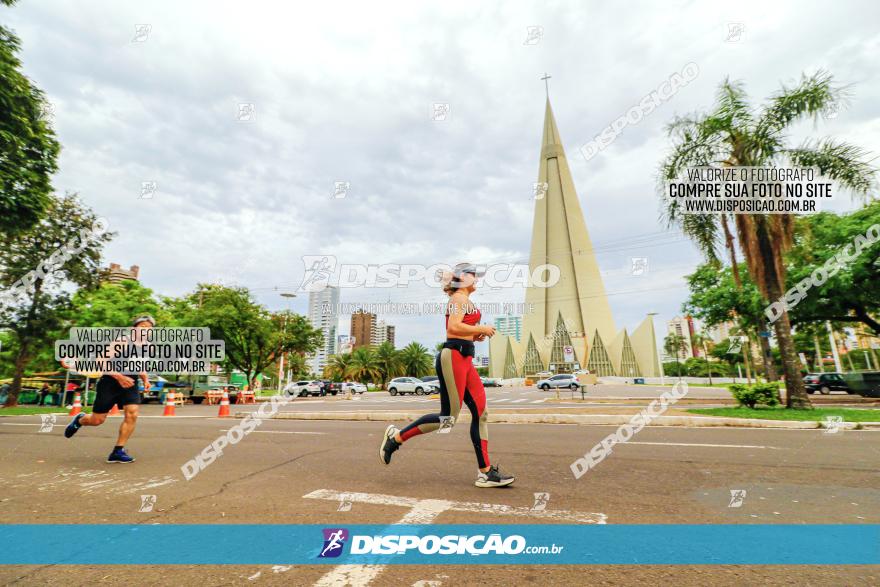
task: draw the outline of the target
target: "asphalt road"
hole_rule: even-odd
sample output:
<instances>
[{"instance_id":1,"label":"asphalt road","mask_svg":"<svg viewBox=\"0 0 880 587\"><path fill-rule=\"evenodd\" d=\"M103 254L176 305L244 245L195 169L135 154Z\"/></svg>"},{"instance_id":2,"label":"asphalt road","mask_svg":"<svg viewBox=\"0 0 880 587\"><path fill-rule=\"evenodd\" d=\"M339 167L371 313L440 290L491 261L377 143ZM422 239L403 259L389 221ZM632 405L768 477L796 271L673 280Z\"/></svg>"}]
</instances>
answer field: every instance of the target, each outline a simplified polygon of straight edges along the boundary
<instances>
[{"instance_id":1,"label":"asphalt road","mask_svg":"<svg viewBox=\"0 0 880 587\"><path fill-rule=\"evenodd\" d=\"M360 493L419 499L445 499L529 510L538 491L551 494L547 510L609 523L880 523L880 432L848 431L831 434L809 430L647 428L577 481L568 465L614 429L604 426L530 425L492 425L490 450L494 460L518 477L513 488L494 490L474 488L475 464L466 429L458 426L449 434L415 438L400 451L389 468L379 463L375 450L385 424L374 422L268 420L191 481L184 480L179 467L238 421L229 419L143 417L129 447L138 462L123 467L103 462L114 440L117 419L98 429L84 429L72 440L62 438L63 418L51 432L41 432L38 417L0 418L0 515L4 523L319 523L324 524L395 523L408 509L372 499L352 502L350 511L340 511L339 494ZM379 567L369 585L495 585L499 584L606 585L674 584L679 585L876 585L880 583L878 567L654 566L527 567L445 566ZM217 566L133 567L17 566L0 568L0 583L23 585L281 585L344 584L345 571L322 566ZM446 510L433 523L544 523L548 519ZM732 489L747 491L741 507L729 507ZM156 495L153 512L140 512L142 495Z\"/></svg>"}]
</instances>

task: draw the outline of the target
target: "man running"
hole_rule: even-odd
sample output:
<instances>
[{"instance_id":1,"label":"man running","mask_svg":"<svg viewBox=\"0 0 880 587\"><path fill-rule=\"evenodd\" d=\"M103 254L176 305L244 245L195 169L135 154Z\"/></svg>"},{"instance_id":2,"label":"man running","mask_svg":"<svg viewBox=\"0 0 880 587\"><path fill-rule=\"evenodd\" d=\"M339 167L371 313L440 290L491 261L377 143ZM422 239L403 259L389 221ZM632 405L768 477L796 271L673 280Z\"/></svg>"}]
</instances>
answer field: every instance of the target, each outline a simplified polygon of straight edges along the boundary
<instances>
[{"instance_id":1,"label":"man running","mask_svg":"<svg viewBox=\"0 0 880 587\"><path fill-rule=\"evenodd\" d=\"M98 381L96 387L97 391L92 413L87 415L83 413L76 415L66 428L64 434L66 438L70 438L83 426L99 426L104 423L114 404L123 410L123 420L120 426L116 444L107 459L107 463L130 463L136 460L125 451L124 446L134 431L139 412L140 396L136 382L137 377L142 380L145 393L151 389L146 372L136 373L122 373L111 371L103 374ZM155 327L155 321L149 314L136 318L133 322L133 327L147 329ZM132 346L133 341L127 343Z\"/></svg>"}]
</instances>

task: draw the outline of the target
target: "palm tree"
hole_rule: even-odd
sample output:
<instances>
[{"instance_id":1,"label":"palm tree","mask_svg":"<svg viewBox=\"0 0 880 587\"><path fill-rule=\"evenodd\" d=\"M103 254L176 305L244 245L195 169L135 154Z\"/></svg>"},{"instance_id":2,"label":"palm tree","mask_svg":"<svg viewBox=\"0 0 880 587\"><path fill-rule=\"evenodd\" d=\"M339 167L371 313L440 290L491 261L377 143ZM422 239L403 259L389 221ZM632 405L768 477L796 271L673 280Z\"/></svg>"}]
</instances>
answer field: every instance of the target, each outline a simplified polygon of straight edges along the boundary
<instances>
[{"instance_id":1,"label":"palm tree","mask_svg":"<svg viewBox=\"0 0 880 587\"><path fill-rule=\"evenodd\" d=\"M300 379L308 376L309 371L304 355L297 352L289 353L289 361L287 367L291 374L292 380Z\"/></svg>"},{"instance_id":2,"label":"palm tree","mask_svg":"<svg viewBox=\"0 0 880 587\"><path fill-rule=\"evenodd\" d=\"M400 358L407 376L416 377L422 377L430 373L432 369L432 357L427 348L416 342L412 342L400 351Z\"/></svg>"},{"instance_id":3,"label":"palm tree","mask_svg":"<svg viewBox=\"0 0 880 587\"><path fill-rule=\"evenodd\" d=\"M381 380L383 383L395 377L402 375L404 370L400 358L399 353L391 342L385 341L374 350L376 365L381 373Z\"/></svg>"},{"instance_id":4,"label":"palm tree","mask_svg":"<svg viewBox=\"0 0 880 587\"><path fill-rule=\"evenodd\" d=\"M329 359L326 367L325 368L325 373L329 378L343 381L351 377L350 373L351 369L352 361L350 352L341 354L332 355Z\"/></svg>"},{"instance_id":5,"label":"palm tree","mask_svg":"<svg viewBox=\"0 0 880 587\"><path fill-rule=\"evenodd\" d=\"M836 107L845 96L841 89L833 87L831 75L821 71L811 76L803 76L799 84L791 88L783 87L759 112L752 112L742 83L726 80L720 85L715 108L711 113L678 118L668 128L674 143L672 151L663 163L662 172L663 179L675 179L689 166L767 166L783 164L799 167L817 167L822 175L835 180L858 195L865 197L874 184L875 170L864 160L866 154L861 148L828 138L791 147L786 145L786 131L792 124L808 117L817 118L819 114ZM766 300L778 300L785 290L785 269L783 255L791 246L794 221L790 214L737 214L734 219L737 239L751 275ZM801 378L787 311L783 311L774 326L782 360L787 392L787 406L791 408L812 408ZM677 202L667 203L665 213L670 222L679 224L687 236L693 239L710 258L718 239L718 225L727 223L727 217L682 215ZM729 244L732 237L728 230L725 237Z\"/></svg>"},{"instance_id":6,"label":"palm tree","mask_svg":"<svg viewBox=\"0 0 880 587\"><path fill-rule=\"evenodd\" d=\"M691 337L692 345L696 348L702 350L706 361L709 381L709 385L712 386L712 366L710 360L710 356L707 347L707 342L711 342L711 338L707 335L701 332L695 332Z\"/></svg>"},{"instance_id":7,"label":"palm tree","mask_svg":"<svg viewBox=\"0 0 880 587\"><path fill-rule=\"evenodd\" d=\"M678 378L681 379L682 368L680 362L680 354L683 352L687 353L687 340L681 335L670 333L664 339L664 350L668 356L674 356L676 361Z\"/></svg>"},{"instance_id":8,"label":"palm tree","mask_svg":"<svg viewBox=\"0 0 880 587\"><path fill-rule=\"evenodd\" d=\"M349 376L356 381L364 384L381 380L382 373L377 365L375 352L370 346L363 346L353 350L350 356L350 362Z\"/></svg>"}]
</instances>

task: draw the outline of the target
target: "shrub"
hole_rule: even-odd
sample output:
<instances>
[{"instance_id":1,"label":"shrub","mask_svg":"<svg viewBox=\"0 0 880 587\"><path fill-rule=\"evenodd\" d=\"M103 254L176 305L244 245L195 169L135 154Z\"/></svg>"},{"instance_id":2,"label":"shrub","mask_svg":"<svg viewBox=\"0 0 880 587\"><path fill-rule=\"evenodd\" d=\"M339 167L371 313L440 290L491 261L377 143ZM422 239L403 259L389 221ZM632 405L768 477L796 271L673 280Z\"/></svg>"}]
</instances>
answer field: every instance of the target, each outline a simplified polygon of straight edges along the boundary
<instances>
[{"instance_id":1,"label":"shrub","mask_svg":"<svg viewBox=\"0 0 880 587\"><path fill-rule=\"evenodd\" d=\"M778 383L772 382L766 383L757 383L752 385L740 384L733 384L727 387L740 406L745 406L749 408L755 408L756 405L765 405L771 407L778 405L778 398L779 390Z\"/></svg>"}]
</instances>

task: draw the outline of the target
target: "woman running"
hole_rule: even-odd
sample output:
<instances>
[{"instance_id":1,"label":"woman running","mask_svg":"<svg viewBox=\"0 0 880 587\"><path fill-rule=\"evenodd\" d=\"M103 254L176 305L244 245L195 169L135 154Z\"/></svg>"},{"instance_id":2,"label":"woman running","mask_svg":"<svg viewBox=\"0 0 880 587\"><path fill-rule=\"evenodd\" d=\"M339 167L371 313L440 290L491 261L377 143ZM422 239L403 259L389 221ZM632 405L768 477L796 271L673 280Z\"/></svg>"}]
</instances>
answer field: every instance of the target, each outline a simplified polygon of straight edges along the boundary
<instances>
[{"instance_id":1,"label":"woman running","mask_svg":"<svg viewBox=\"0 0 880 587\"><path fill-rule=\"evenodd\" d=\"M474 341L481 341L495 334L495 328L489 325L480 325L481 314L471 302L469 296L476 288L476 278L482 275L473 264L458 264L444 284L444 291L449 297L446 315L446 341L436 360L436 370L439 380L442 412L424 415L401 430L392 425L388 426L383 437L379 453L381 461L389 465L393 454L406 441L418 435L450 427L456 422L463 402L468 406L472 414L470 432L475 451L479 469L475 485L479 487L498 487L510 485L516 479L511 475L505 475L500 472L497 465L490 465L488 450L488 441L486 397L482 382L472 362L474 355Z\"/></svg>"}]
</instances>

